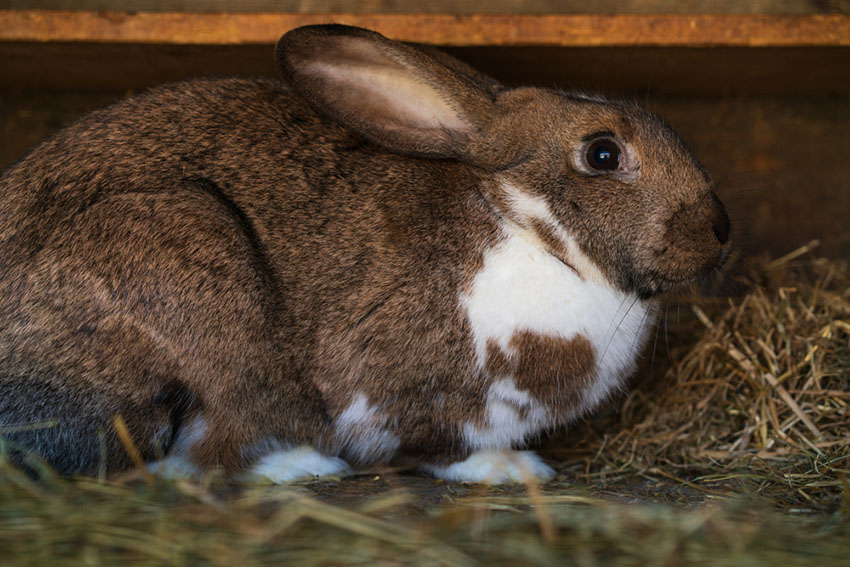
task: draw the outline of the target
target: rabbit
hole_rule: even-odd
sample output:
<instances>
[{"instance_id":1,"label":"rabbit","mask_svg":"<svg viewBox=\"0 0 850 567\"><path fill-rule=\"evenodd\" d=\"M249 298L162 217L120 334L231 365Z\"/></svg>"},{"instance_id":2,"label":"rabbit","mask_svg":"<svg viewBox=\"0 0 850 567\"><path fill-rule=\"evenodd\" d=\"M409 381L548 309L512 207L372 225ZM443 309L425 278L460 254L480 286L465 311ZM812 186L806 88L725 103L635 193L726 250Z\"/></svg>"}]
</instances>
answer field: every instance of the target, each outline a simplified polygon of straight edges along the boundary
<instances>
[{"instance_id":1,"label":"rabbit","mask_svg":"<svg viewBox=\"0 0 850 567\"><path fill-rule=\"evenodd\" d=\"M109 474L134 467L133 453L162 475L200 475L212 470L279 483L315 476L348 474L360 468L398 462L448 480L501 483L551 478L555 472L527 444L585 414L625 386L653 327L663 293L701 280L721 266L730 249L730 221L706 171L671 128L636 105L544 88L509 88L436 49L397 42L368 30L336 24L291 29L278 42L274 58L282 80L233 78L199 79L161 86L86 116L33 149L0 176L0 434L7 458L25 465L37 454L60 474ZM126 424L132 447L115 432L116 415Z\"/></svg>"}]
</instances>

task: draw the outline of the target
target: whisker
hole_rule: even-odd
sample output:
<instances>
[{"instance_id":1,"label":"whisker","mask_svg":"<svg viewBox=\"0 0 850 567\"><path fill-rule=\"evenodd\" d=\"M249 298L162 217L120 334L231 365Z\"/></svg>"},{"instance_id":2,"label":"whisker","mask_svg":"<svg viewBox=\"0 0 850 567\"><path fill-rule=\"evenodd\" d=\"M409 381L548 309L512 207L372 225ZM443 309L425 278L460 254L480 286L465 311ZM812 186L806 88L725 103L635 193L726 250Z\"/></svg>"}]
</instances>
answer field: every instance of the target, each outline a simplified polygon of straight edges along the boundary
<instances>
[{"instance_id":1,"label":"whisker","mask_svg":"<svg viewBox=\"0 0 850 567\"><path fill-rule=\"evenodd\" d=\"M656 358L658 340L660 328L660 324L656 324L656 331L654 340L653 345L650 366L649 373L651 374L654 369L654 362Z\"/></svg>"},{"instance_id":2,"label":"whisker","mask_svg":"<svg viewBox=\"0 0 850 567\"><path fill-rule=\"evenodd\" d=\"M635 334L631 347L631 351L634 352L642 335L642 330L644 326L647 322L650 313L654 309L647 309L644 313L638 326L637 332Z\"/></svg>"},{"instance_id":3,"label":"whisker","mask_svg":"<svg viewBox=\"0 0 850 567\"><path fill-rule=\"evenodd\" d=\"M628 295L624 295L623 299L615 312L610 322L609 321L609 326L606 330L605 335L607 336L616 320L616 316L620 311L628 299ZM628 309L625 314L628 315ZM621 319L620 325L623 323Z\"/></svg>"},{"instance_id":4,"label":"whisker","mask_svg":"<svg viewBox=\"0 0 850 567\"><path fill-rule=\"evenodd\" d=\"M634 299L629 306L625 313L616 327L609 337L604 350L600 357L600 361L604 360L605 355L606 355L609 348L613 341L614 337L616 333L620 328L633 307L637 302L639 298L636 295ZM625 298L620 307L620 309L625 302Z\"/></svg>"}]
</instances>

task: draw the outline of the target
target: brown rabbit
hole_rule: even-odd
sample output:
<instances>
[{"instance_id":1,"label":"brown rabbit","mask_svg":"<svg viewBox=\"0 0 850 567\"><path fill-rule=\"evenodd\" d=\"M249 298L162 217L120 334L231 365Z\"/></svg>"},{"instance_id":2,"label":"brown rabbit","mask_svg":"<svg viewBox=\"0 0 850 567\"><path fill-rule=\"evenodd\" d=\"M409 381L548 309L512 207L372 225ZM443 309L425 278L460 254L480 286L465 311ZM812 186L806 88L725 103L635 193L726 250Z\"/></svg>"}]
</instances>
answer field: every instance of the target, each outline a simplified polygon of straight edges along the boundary
<instances>
[{"instance_id":1,"label":"brown rabbit","mask_svg":"<svg viewBox=\"0 0 850 567\"><path fill-rule=\"evenodd\" d=\"M404 459L445 478L501 482L553 473L534 453L509 451L587 412L624 383L656 317L657 294L703 277L722 262L729 249L729 220L706 172L676 135L657 118L632 105L540 88L508 88L439 52L398 43L364 29L331 25L299 28L282 36L276 60L284 81L238 79L200 80L165 86L91 114L37 147L0 177L0 429L7 454L20 461L33 451L62 473L112 472L132 465L111 424L121 415L141 455L163 474L198 473L217 466L232 474L246 470L279 482L307 475L342 474L354 466Z\"/></svg>"}]
</instances>

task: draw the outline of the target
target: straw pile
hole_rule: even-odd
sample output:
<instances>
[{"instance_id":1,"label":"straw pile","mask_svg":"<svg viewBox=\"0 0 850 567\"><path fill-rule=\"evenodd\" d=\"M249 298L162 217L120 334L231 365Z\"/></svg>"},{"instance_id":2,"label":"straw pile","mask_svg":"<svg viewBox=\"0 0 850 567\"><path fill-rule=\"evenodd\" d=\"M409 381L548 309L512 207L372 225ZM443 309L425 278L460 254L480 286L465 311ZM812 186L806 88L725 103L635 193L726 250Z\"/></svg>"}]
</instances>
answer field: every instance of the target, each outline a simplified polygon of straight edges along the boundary
<instances>
[{"instance_id":1,"label":"straw pile","mask_svg":"<svg viewBox=\"0 0 850 567\"><path fill-rule=\"evenodd\" d=\"M692 320L678 324L675 337L659 338L659 343L680 345L669 353L671 365L648 373L635 385L619 411L618 424L589 423L571 436L583 455L586 479L611 479L633 476L677 478L699 488L712 481L757 492L782 506L819 510L835 510L850 493L845 484L850 476L850 268L847 262L807 258L816 242L775 261L756 261L747 268L747 275L738 278L746 293L733 299L700 298L689 305ZM675 304L670 306L666 318L675 317ZM661 321L659 335L666 334L666 321ZM655 356L662 356L665 348L660 344Z\"/></svg>"},{"instance_id":2,"label":"straw pile","mask_svg":"<svg viewBox=\"0 0 850 567\"><path fill-rule=\"evenodd\" d=\"M722 506L679 507L618 503L591 497L549 494L531 511L528 498L491 496L458 498L415 515L406 514L406 505L416 498L399 490L344 506L322 502L308 493L316 489L312 484L252 490L223 497L206 487L187 483L112 482L47 478L37 484L0 463L0 565L15 567L77 567L159 566L163 565L233 567L299 565L428 566L623 566L647 565L662 567L745 565L755 567L843 567L850 552L850 524L833 520L772 514L735 502Z\"/></svg>"}]
</instances>

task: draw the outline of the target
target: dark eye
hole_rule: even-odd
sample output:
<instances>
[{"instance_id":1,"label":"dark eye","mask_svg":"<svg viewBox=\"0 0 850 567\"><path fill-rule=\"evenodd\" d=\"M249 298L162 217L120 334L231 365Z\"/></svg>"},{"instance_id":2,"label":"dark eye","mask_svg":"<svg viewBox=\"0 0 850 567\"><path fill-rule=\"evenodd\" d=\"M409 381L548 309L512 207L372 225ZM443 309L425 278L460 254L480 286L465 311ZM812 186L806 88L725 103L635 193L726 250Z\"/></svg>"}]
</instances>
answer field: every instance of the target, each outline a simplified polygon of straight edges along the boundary
<instances>
[{"instance_id":1,"label":"dark eye","mask_svg":"<svg viewBox=\"0 0 850 567\"><path fill-rule=\"evenodd\" d=\"M586 160L589 167L596 170L608 171L617 169L619 165L621 152L618 145L611 139L604 138L596 140L589 146L586 156Z\"/></svg>"}]
</instances>

